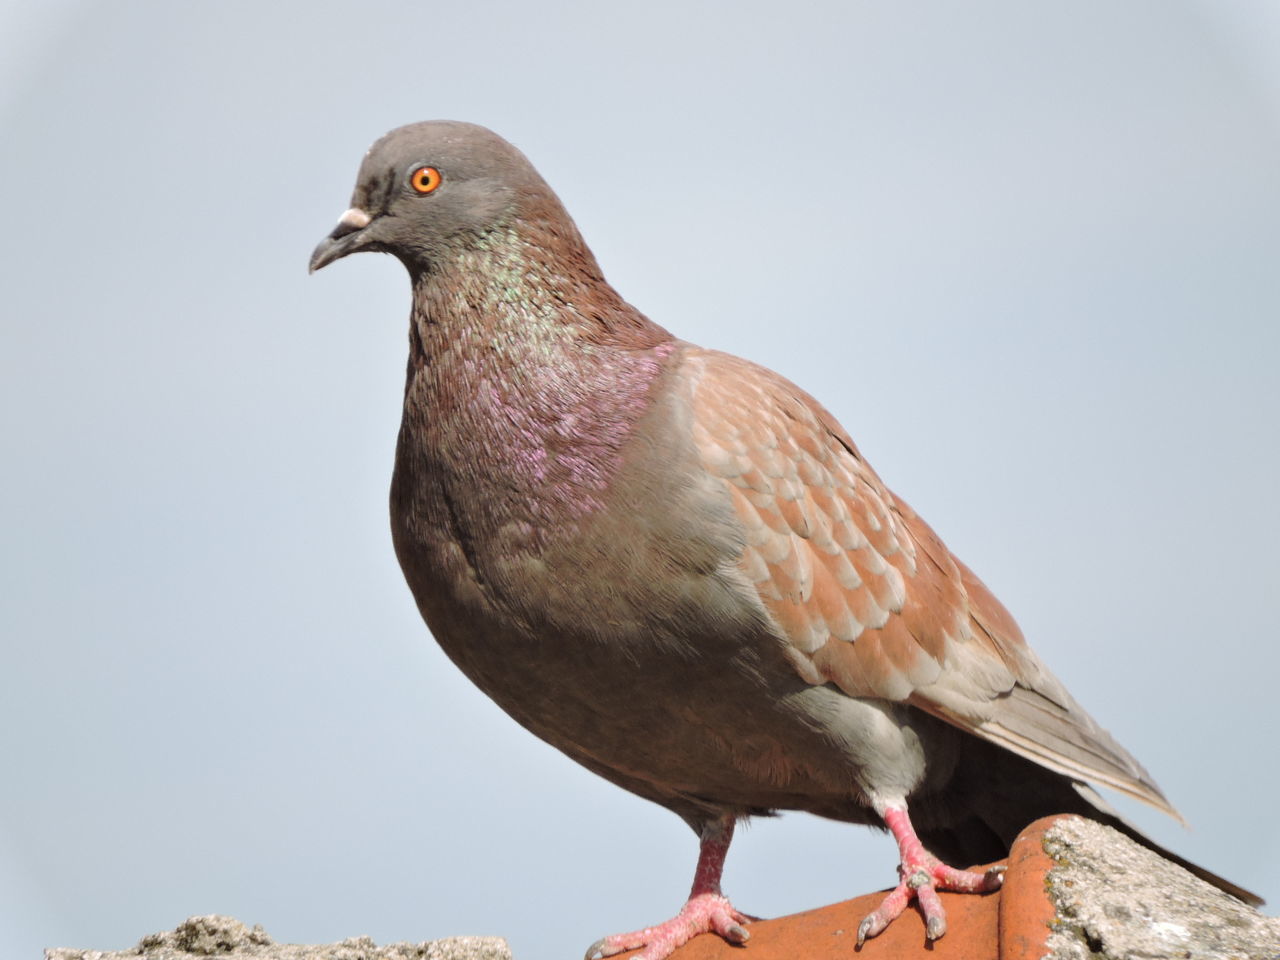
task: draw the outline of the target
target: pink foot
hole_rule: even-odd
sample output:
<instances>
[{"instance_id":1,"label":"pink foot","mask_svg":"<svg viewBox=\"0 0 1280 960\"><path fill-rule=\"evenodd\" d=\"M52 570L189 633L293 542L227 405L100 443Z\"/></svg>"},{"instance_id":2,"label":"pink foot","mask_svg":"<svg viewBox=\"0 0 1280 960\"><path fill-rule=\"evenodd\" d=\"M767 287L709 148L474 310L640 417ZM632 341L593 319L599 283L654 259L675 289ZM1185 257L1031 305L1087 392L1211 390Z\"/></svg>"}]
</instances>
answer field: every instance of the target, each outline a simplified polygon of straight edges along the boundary
<instances>
[{"instance_id":1,"label":"pink foot","mask_svg":"<svg viewBox=\"0 0 1280 960\"><path fill-rule=\"evenodd\" d=\"M676 916L662 924L633 932L605 937L593 944L587 951L586 960L592 960L596 957L608 957L624 951L644 947L644 951L635 960L664 960L698 933L715 932L730 943L740 945L746 942L750 935L743 925L750 919L735 909L726 897L717 893L703 893L691 897Z\"/></svg>"},{"instance_id":2,"label":"pink foot","mask_svg":"<svg viewBox=\"0 0 1280 960\"><path fill-rule=\"evenodd\" d=\"M971 893L981 893L995 890L1002 886L1004 867L994 867L983 873L955 869L943 863L925 850L912 828L905 809L887 808L882 816L899 843L901 859L899 870L901 880L897 887L887 895L878 908L864 918L858 929L857 942L860 947L868 939L879 934L902 913L912 898L916 899L926 922L926 938L931 941L941 938L946 930L945 912L938 896L938 890Z\"/></svg>"},{"instance_id":3,"label":"pink foot","mask_svg":"<svg viewBox=\"0 0 1280 960\"><path fill-rule=\"evenodd\" d=\"M735 819L729 814L703 824L700 834L700 854L689 898L676 917L662 924L629 933L606 937L593 944L586 953L586 960L610 956L628 950L645 947L635 960L665 960L677 949L699 933L715 932L731 944L740 945L746 942L750 935L743 925L751 919L735 909L721 891L720 882L725 857L733 835Z\"/></svg>"}]
</instances>

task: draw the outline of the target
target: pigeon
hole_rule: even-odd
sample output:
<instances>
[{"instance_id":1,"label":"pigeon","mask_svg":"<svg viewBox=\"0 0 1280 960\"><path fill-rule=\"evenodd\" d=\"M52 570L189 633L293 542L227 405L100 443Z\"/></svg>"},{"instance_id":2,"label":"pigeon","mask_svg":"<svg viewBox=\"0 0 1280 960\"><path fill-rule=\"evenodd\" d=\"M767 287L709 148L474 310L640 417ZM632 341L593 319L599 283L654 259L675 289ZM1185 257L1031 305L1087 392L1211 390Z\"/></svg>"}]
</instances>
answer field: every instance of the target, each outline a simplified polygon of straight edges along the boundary
<instances>
[{"instance_id":1,"label":"pigeon","mask_svg":"<svg viewBox=\"0 0 1280 960\"><path fill-rule=\"evenodd\" d=\"M858 944L881 932L915 901L929 941L945 934L939 890L980 893L1000 888L1001 871L962 868L1001 859L1022 827L1044 815L1075 812L1110 824L1245 902L1262 902L1249 892L1162 849L1116 815L1089 784L1105 786L1181 819L1146 770L1084 711L1029 647L1011 615L926 523L882 482L840 423L810 395L766 367L680 340L627 303L610 284L557 196L518 149L482 126L435 120L397 128L373 144L360 167L351 205L311 254L311 272L359 250L392 253L413 281L407 376L390 498L393 542L403 573L430 632L460 671L521 725L604 779L677 813L699 836L700 850L689 898L677 915L662 924L596 941L588 958L643 948L643 960L662 960L699 932L745 944L749 919L721 892L721 872L737 821L792 810L890 830L899 848L898 883L858 928Z\"/></svg>"}]
</instances>

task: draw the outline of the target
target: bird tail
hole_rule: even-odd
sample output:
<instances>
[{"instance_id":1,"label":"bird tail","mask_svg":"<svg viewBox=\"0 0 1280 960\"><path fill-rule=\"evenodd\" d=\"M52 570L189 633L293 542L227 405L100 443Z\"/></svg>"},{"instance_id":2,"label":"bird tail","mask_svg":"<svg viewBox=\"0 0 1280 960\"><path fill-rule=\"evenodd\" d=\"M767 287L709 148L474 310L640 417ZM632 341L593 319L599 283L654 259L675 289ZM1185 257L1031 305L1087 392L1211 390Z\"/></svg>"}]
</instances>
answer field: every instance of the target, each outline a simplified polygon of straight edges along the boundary
<instances>
[{"instance_id":1,"label":"bird tail","mask_svg":"<svg viewBox=\"0 0 1280 960\"><path fill-rule=\"evenodd\" d=\"M1115 811L1091 786L976 738L966 740L964 746L969 752L945 790L931 796L911 798L912 817L924 846L949 864L989 863L1006 855L1015 838L1031 821L1058 814L1073 814L1095 820L1113 828L1208 883L1251 906L1260 906L1264 901L1254 893L1162 847Z\"/></svg>"}]
</instances>

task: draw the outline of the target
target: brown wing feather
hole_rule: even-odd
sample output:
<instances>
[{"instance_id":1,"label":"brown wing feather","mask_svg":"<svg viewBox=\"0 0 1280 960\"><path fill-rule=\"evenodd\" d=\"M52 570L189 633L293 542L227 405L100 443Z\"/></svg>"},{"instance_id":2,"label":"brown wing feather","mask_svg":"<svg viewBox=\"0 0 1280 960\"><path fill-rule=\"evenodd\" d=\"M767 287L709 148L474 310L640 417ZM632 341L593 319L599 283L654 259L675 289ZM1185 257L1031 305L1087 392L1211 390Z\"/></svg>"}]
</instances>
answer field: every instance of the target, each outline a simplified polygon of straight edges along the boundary
<instances>
[{"instance_id":1,"label":"brown wing feather","mask_svg":"<svg viewBox=\"0 0 1280 960\"><path fill-rule=\"evenodd\" d=\"M747 539L740 566L773 619L799 673L810 683L833 683L849 695L903 701L1064 774L1105 784L1178 817L1144 769L1081 709L1027 645L1013 618L974 574L952 555L933 530L883 484L836 420L808 395L773 372L728 355L694 350L685 359L694 382L694 436L706 469L725 480Z\"/></svg>"}]
</instances>

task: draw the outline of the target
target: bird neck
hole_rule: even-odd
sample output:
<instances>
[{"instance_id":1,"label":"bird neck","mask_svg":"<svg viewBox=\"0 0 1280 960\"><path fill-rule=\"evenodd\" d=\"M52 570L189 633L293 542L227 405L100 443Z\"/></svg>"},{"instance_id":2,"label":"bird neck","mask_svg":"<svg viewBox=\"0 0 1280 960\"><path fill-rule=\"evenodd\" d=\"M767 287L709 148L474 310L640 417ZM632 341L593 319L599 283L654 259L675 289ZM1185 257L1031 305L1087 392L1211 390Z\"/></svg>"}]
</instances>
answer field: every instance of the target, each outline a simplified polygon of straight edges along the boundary
<instances>
[{"instance_id":1,"label":"bird neck","mask_svg":"<svg viewBox=\"0 0 1280 960\"><path fill-rule=\"evenodd\" d=\"M591 254L577 237L556 236L557 245L533 242L527 232L512 229L489 235L457 256L415 276L403 439L440 473L463 478L470 487L488 482L586 506L598 502L620 460L620 450L650 402L653 387L676 344L672 336L629 305L605 282Z\"/></svg>"}]
</instances>

